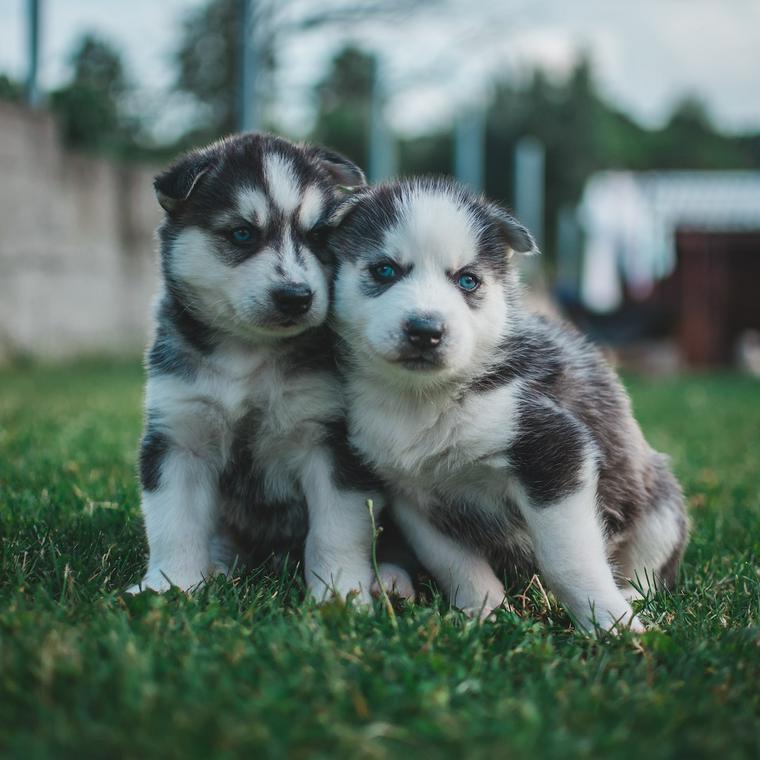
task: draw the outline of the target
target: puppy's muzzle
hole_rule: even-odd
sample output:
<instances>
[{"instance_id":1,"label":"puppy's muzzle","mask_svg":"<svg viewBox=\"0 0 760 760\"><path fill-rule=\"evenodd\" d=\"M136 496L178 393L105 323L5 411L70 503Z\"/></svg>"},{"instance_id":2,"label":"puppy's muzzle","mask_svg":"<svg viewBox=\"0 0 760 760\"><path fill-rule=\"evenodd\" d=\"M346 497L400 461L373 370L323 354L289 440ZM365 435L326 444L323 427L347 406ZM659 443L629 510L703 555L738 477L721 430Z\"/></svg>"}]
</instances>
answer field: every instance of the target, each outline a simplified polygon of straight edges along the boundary
<instances>
[{"instance_id":1,"label":"puppy's muzzle","mask_svg":"<svg viewBox=\"0 0 760 760\"><path fill-rule=\"evenodd\" d=\"M313 298L313 292L306 284L300 284L294 283L279 287L272 292L272 297L278 311L285 316L292 317L303 315L308 311L311 306Z\"/></svg>"}]
</instances>

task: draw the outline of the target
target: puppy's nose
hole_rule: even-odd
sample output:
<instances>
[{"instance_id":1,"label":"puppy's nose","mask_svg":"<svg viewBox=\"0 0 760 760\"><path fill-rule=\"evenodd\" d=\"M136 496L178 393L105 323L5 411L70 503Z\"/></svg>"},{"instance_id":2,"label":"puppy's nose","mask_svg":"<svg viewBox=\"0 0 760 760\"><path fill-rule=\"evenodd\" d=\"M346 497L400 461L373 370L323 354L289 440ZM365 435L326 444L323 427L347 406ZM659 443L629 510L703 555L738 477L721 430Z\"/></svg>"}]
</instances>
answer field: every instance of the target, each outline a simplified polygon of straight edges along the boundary
<instances>
[{"instance_id":1,"label":"puppy's nose","mask_svg":"<svg viewBox=\"0 0 760 760\"><path fill-rule=\"evenodd\" d=\"M310 307L313 297L313 292L307 285L303 284L292 283L280 287L274 290L272 294L273 299L278 310L283 314L289 316L299 315L305 313Z\"/></svg>"},{"instance_id":2,"label":"puppy's nose","mask_svg":"<svg viewBox=\"0 0 760 760\"><path fill-rule=\"evenodd\" d=\"M404 328L405 334L408 342L417 348L426 349L436 347L441 341L445 331L444 323L439 318L424 316L409 318L406 322Z\"/></svg>"}]
</instances>

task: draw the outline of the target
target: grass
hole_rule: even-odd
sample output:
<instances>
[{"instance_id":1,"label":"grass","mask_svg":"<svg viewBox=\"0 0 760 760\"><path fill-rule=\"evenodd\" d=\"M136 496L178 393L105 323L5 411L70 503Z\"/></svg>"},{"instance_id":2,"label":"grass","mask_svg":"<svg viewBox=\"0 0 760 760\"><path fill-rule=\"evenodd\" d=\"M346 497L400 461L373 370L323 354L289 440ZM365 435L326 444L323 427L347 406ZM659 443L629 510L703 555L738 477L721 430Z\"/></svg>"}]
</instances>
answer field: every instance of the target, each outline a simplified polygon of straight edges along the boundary
<instances>
[{"instance_id":1,"label":"grass","mask_svg":"<svg viewBox=\"0 0 760 760\"><path fill-rule=\"evenodd\" d=\"M145 551L134 470L140 423L141 370L135 364L89 363L57 367L29 367L0 371L0 751L11 757L327 757L389 758L405 753L426 757L750 758L760 752L760 382L733 376L629 382L638 415L652 444L669 453L688 493L695 527L677 592L648 601L646 613L658 628L642 636L595 642L574 633L565 614L534 585L494 622L478 626L434 596L429 604L396 608L395 624L379 601L373 615L351 610L336 603L320 607L304 602L300 582L291 574L218 581L191 598L178 593L124 598L119 591L140 576Z\"/></svg>"}]
</instances>

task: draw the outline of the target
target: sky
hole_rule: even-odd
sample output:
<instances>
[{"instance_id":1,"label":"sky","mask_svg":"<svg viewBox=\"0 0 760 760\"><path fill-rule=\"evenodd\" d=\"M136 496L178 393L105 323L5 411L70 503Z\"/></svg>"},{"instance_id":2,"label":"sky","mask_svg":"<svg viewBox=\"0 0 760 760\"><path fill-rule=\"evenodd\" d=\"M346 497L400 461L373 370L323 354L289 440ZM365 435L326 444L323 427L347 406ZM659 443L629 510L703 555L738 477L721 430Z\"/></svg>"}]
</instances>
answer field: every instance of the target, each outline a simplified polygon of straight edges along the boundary
<instances>
[{"instance_id":1,"label":"sky","mask_svg":"<svg viewBox=\"0 0 760 760\"><path fill-rule=\"evenodd\" d=\"M729 131L760 131L760 0L451 0L430 0L409 4L416 9L401 16L378 18L284 37L278 51L276 117L291 134L305 133L313 112L312 85L321 78L334 50L349 41L377 52L381 61L389 121L396 130L408 136L448 124L460 112L485 101L494 78L522 78L537 63L559 78L568 72L580 52L590 55L599 87L609 101L644 124L654 126L663 123L677 101L688 95L702 98L716 124ZM162 105L159 122L170 133L188 113L181 100L163 98L172 78L171 57L178 40L183 16L204 0L42 0L44 24L41 76L44 87L53 87L67 79L67 56L83 32L96 31L122 51L129 72L146 99ZM26 53L25 0L0 0L0 71L23 79ZM296 18L342 0L277 0L291 3L290 17Z\"/></svg>"}]
</instances>

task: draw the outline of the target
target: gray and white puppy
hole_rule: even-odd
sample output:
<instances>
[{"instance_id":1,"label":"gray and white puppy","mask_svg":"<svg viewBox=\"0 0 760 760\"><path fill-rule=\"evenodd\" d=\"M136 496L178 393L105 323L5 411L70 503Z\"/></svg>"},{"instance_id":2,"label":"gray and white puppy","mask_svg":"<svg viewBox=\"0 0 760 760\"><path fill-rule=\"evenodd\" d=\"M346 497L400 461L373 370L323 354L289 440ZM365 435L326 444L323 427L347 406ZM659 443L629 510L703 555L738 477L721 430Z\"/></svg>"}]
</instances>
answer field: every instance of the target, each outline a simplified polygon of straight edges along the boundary
<instances>
[{"instance_id":1,"label":"gray and white puppy","mask_svg":"<svg viewBox=\"0 0 760 760\"><path fill-rule=\"evenodd\" d=\"M537 568L581 627L643 626L628 603L636 594L629 581L672 584L687 540L687 524L681 492L663 456L650 449L634 419L625 390L598 351L569 327L532 314L521 305L513 254L536 251L531 234L504 210L445 180L413 180L360 191L333 215L330 245L338 260L333 305L336 330L344 342L350 442L394 491L394 515L421 561L458 606L474 614L487 614L504 600L505 590L500 575L511 568Z\"/></svg>"},{"instance_id":2,"label":"gray and white puppy","mask_svg":"<svg viewBox=\"0 0 760 760\"><path fill-rule=\"evenodd\" d=\"M343 192L339 186L362 184L363 172L342 156L318 147L297 145L271 136L244 133L188 154L155 180L155 189L167 216L159 229L163 285L157 304L155 340L147 355L146 422L140 455L142 506L150 553L147 574L133 589L193 588L215 573L224 573L240 542L257 555L303 550L307 586L315 596L356 591L367 599L372 578L369 557L371 533L365 499L380 498L366 472L354 461L346 445L343 396L335 371L331 335L324 325L328 309L331 272L319 230Z\"/></svg>"}]
</instances>

